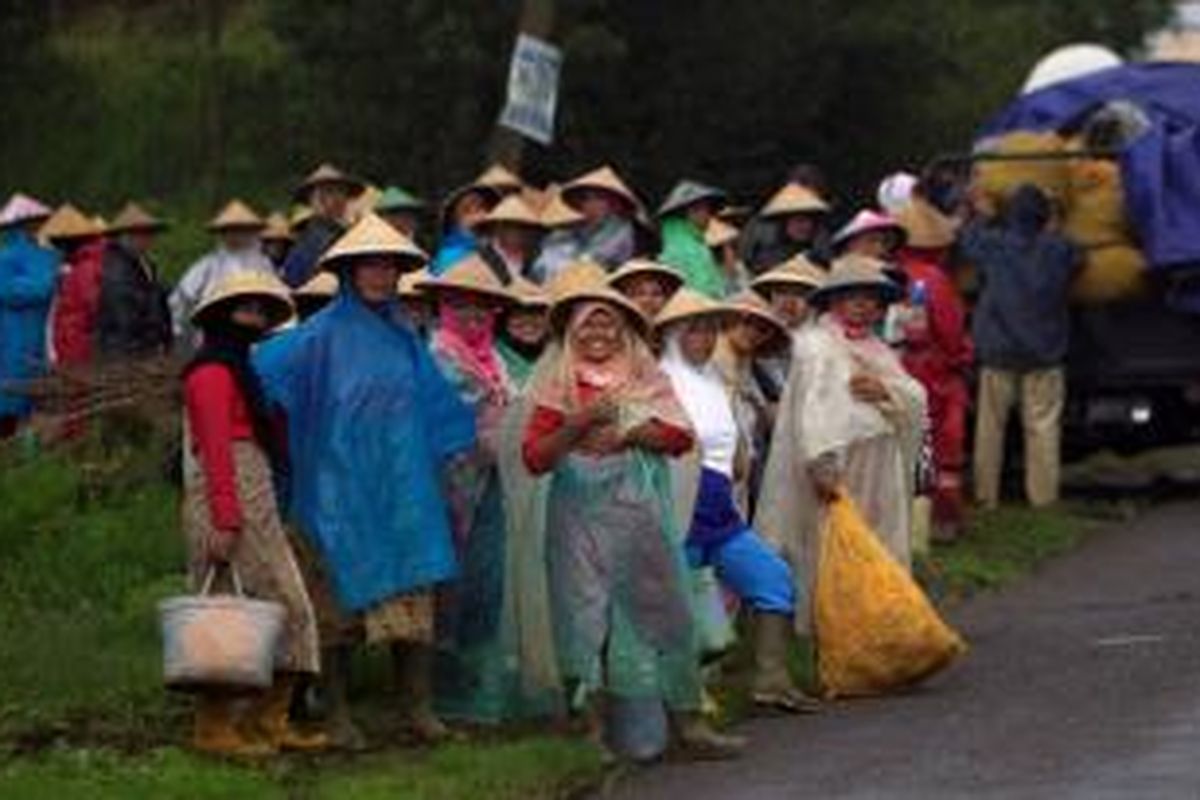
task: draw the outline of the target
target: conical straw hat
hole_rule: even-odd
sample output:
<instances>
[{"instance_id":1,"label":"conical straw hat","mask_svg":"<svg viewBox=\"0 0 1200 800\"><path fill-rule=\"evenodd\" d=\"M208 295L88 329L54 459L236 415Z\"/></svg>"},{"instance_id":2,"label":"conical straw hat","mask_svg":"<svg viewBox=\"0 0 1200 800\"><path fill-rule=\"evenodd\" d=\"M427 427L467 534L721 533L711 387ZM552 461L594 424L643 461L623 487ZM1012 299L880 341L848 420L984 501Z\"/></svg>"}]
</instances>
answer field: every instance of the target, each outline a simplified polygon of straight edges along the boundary
<instances>
[{"instance_id":1,"label":"conical straw hat","mask_svg":"<svg viewBox=\"0 0 1200 800\"><path fill-rule=\"evenodd\" d=\"M363 218L367 214L372 212L378 200L382 195L381 189L371 184L366 184L360 192L348 201L345 211L345 218L348 224L352 224Z\"/></svg>"},{"instance_id":2,"label":"conical straw hat","mask_svg":"<svg viewBox=\"0 0 1200 800\"><path fill-rule=\"evenodd\" d=\"M520 191L524 188L524 183L518 175L501 164L497 163L490 166L481 173L474 181L476 185L489 187L505 194Z\"/></svg>"},{"instance_id":3,"label":"conical straw hat","mask_svg":"<svg viewBox=\"0 0 1200 800\"><path fill-rule=\"evenodd\" d=\"M753 210L751 207L742 205L728 205L717 212L717 218L731 225L740 226L753 215Z\"/></svg>"},{"instance_id":4,"label":"conical straw hat","mask_svg":"<svg viewBox=\"0 0 1200 800\"><path fill-rule=\"evenodd\" d=\"M677 289L685 283L684 277L675 269L667 265L648 259L631 259L623 264L607 278L609 284L618 289L630 279L638 276L651 275L671 285L671 290Z\"/></svg>"},{"instance_id":5,"label":"conical straw hat","mask_svg":"<svg viewBox=\"0 0 1200 800\"><path fill-rule=\"evenodd\" d=\"M718 218L712 218L708 224L704 233L705 244L710 248L718 248L736 242L740 236L740 232L738 228Z\"/></svg>"},{"instance_id":6,"label":"conical straw hat","mask_svg":"<svg viewBox=\"0 0 1200 800\"><path fill-rule=\"evenodd\" d=\"M70 203L65 203L58 208L43 225L39 234L48 241L79 239L95 237L103 234L104 228L98 225L95 220L85 215L78 209Z\"/></svg>"},{"instance_id":7,"label":"conical straw hat","mask_svg":"<svg viewBox=\"0 0 1200 800\"><path fill-rule=\"evenodd\" d=\"M604 166L576 178L564 185L562 192L562 198L568 203L572 203L572 196L582 190L589 189L606 191L620 198L630 205L635 213L643 211L643 204L632 190L610 166Z\"/></svg>"},{"instance_id":8,"label":"conical straw hat","mask_svg":"<svg viewBox=\"0 0 1200 800\"><path fill-rule=\"evenodd\" d=\"M855 216L832 237L831 242L834 248L839 249L855 237L865 233L876 231L887 231L895 234L902 242L907 239L907 232L899 222L889 215L870 209L862 209Z\"/></svg>"},{"instance_id":9,"label":"conical straw hat","mask_svg":"<svg viewBox=\"0 0 1200 800\"><path fill-rule=\"evenodd\" d=\"M512 297L491 268L479 255L471 255L461 260L440 276L432 277L420 282L416 286L419 290L437 295L448 292L463 292L480 295L508 303L512 302Z\"/></svg>"},{"instance_id":10,"label":"conical straw hat","mask_svg":"<svg viewBox=\"0 0 1200 800\"><path fill-rule=\"evenodd\" d=\"M328 163L322 163L307 176L296 188L294 192L295 199L300 202L305 202L313 189L320 185L329 184L343 185L351 194L359 194L365 187L365 182L358 178L347 173Z\"/></svg>"},{"instance_id":11,"label":"conical straw hat","mask_svg":"<svg viewBox=\"0 0 1200 800\"><path fill-rule=\"evenodd\" d=\"M263 219L246 204L238 199L232 199L208 224L208 230L216 232L233 229L263 229L266 224Z\"/></svg>"},{"instance_id":12,"label":"conical straw hat","mask_svg":"<svg viewBox=\"0 0 1200 800\"><path fill-rule=\"evenodd\" d=\"M465 195L475 192L480 193L493 205L501 200L503 193L496 188L473 182L459 187L450 192L443 201L440 212L440 226L443 231L448 227L454 208Z\"/></svg>"},{"instance_id":13,"label":"conical straw hat","mask_svg":"<svg viewBox=\"0 0 1200 800\"><path fill-rule=\"evenodd\" d=\"M548 196L540 212L542 223L548 228L559 228L578 224L584 221L585 217L565 202L562 198L561 187L551 187L545 192Z\"/></svg>"},{"instance_id":14,"label":"conical straw hat","mask_svg":"<svg viewBox=\"0 0 1200 800\"><path fill-rule=\"evenodd\" d=\"M823 286L815 291L809 298L810 303L819 307L826 307L834 296L851 289L876 289L885 303L898 301L902 294L901 288L885 274L888 266L884 261L857 254L849 254L836 260L833 264Z\"/></svg>"},{"instance_id":15,"label":"conical straw hat","mask_svg":"<svg viewBox=\"0 0 1200 800\"><path fill-rule=\"evenodd\" d=\"M957 223L954 219L943 214L921 197L914 195L906 205L896 214L896 220L907 235L907 244L911 247L921 249L940 249L950 246L955 240L957 233Z\"/></svg>"},{"instance_id":16,"label":"conical straw hat","mask_svg":"<svg viewBox=\"0 0 1200 800\"><path fill-rule=\"evenodd\" d=\"M340 286L340 281L336 273L325 271L319 271L307 282L292 292L294 297L332 297L336 295Z\"/></svg>"},{"instance_id":17,"label":"conical straw hat","mask_svg":"<svg viewBox=\"0 0 1200 800\"><path fill-rule=\"evenodd\" d=\"M48 218L52 213L51 209L33 197L22 193L14 193L0 210L0 227L7 227Z\"/></svg>"},{"instance_id":18,"label":"conical straw hat","mask_svg":"<svg viewBox=\"0 0 1200 800\"><path fill-rule=\"evenodd\" d=\"M231 273L214 285L191 314L192 323L201 324L227 302L237 299L252 297L265 301L271 319L270 327L275 327L285 322L294 315L294 306L288 289L279 279L268 273L258 270L240 270Z\"/></svg>"},{"instance_id":19,"label":"conical straw hat","mask_svg":"<svg viewBox=\"0 0 1200 800\"><path fill-rule=\"evenodd\" d=\"M261 238L265 241L291 241L295 238L289 225L287 218L279 211L275 211L270 213L266 221L266 225L261 234Z\"/></svg>"},{"instance_id":20,"label":"conical straw hat","mask_svg":"<svg viewBox=\"0 0 1200 800\"><path fill-rule=\"evenodd\" d=\"M396 212L417 212L426 208L425 202L406 190L396 186L389 186L382 193L375 202L374 208L375 212L380 214Z\"/></svg>"},{"instance_id":21,"label":"conical straw hat","mask_svg":"<svg viewBox=\"0 0 1200 800\"><path fill-rule=\"evenodd\" d=\"M529 309L550 308L550 296L544 288L533 282L519 276L515 276L506 289L516 305Z\"/></svg>"},{"instance_id":22,"label":"conical straw hat","mask_svg":"<svg viewBox=\"0 0 1200 800\"><path fill-rule=\"evenodd\" d=\"M726 306L687 287L683 287L676 291L669 301L654 320L654 327L660 330L671 324L685 320L703 317L719 317L729 314Z\"/></svg>"},{"instance_id":23,"label":"conical straw hat","mask_svg":"<svg viewBox=\"0 0 1200 800\"><path fill-rule=\"evenodd\" d=\"M607 280L608 276L603 267L591 261L579 261L571 264L557 274L548 288L551 300L550 319L552 327L561 335L565 330L573 306L584 301L595 301L607 303L624 312L628 320L641 335L646 335L650 324L636 305L610 285Z\"/></svg>"},{"instance_id":24,"label":"conical straw hat","mask_svg":"<svg viewBox=\"0 0 1200 800\"><path fill-rule=\"evenodd\" d=\"M160 231L168 227L164 221L151 215L137 203L130 201L120 211L109 226L109 231L113 233L123 233L141 231L153 232Z\"/></svg>"},{"instance_id":25,"label":"conical straw hat","mask_svg":"<svg viewBox=\"0 0 1200 800\"><path fill-rule=\"evenodd\" d=\"M421 286L432 277L426 267L415 271L403 274L400 278L397 285L397 293L399 297L406 299L420 299L426 296Z\"/></svg>"},{"instance_id":26,"label":"conical straw hat","mask_svg":"<svg viewBox=\"0 0 1200 800\"><path fill-rule=\"evenodd\" d=\"M520 195L512 194L500 201L476 226L476 230L484 230L500 224L519 225L533 228L542 229L544 224L541 218Z\"/></svg>"},{"instance_id":27,"label":"conical straw hat","mask_svg":"<svg viewBox=\"0 0 1200 800\"><path fill-rule=\"evenodd\" d=\"M324 269L337 269L345 260L368 255L381 255L392 256L406 263L409 268L417 268L428 261L428 256L413 241L375 214L368 213L336 241L317 262Z\"/></svg>"},{"instance_id":28,"label":"conical straw hat","mask_svg":"<svg viewBox=\"0 0 1200 800\"><path fill-rule=\"evenodd\" d=\"M731 315L752 317L766 323L772 330L772 340L765 348L771 350L785 348L790 341L790 334L785 324L775 313L767 301L758 293L750 289L745 289L724 302L724 306Z\"/></svg>"},{"instance_id":29,"label":"conical straw hat","mask_svg":"<svg viewBox=\"0 0 1200 800\"><path fill-rule=\"evenodd\" d=\"M773 286L794 286L803 287L813 290L819 289L825 284L826 272L803 256L795 256L782 264L760 275L750 282L750 287L756 291L762 292Z\"/></svg>"},{"instance_id":30,"label":"conical straw hat","mask_svg":"<svg viewBox=\"0 0 1200 800\"><path fill-rule=\"evenodd\" d=\"M657 216L661 217L681 211L692 205L701 202L709 202L715 207L720 207L725 203L726 194L723 190L696 181L685 179L675 185L660 206L657 212Z\"/></svg>"},{"instance_id":31,"label":"conical straw hat","mask_svg":"<svg viewBox=\"0 0 1200 800\"><path fill-rule=\"evenodd\" d=\"M766 218L785 216L796 214L821 214L828 213L830 209L829 205L816 193L810 189L797 183L788 183L775 194L761 210L759 216Z\"/></svg>"}]
</instances>

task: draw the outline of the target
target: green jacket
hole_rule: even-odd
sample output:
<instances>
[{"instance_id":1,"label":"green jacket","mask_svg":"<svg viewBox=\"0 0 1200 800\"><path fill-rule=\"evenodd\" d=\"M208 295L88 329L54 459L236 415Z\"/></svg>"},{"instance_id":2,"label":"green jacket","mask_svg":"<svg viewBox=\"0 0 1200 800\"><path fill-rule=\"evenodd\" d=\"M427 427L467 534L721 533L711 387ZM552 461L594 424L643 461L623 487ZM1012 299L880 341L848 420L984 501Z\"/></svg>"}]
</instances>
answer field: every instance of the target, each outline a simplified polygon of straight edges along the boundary
<instances>
[{"instance_id":1,"label":"green jacket","mask_svg":"<svg viewBox=\"0 0 1200 800\"><path fill-rule=\"evenodd\" d=\"M726 294L726 283L721 266L717 262L704 240L703 232L696 228L689 220L679 217L668 217L662 221L661 228L663 247L659 257L660 261L677 269L683 275L686 286L715 299L723 299Z\"/></svg>"}]
</instances>

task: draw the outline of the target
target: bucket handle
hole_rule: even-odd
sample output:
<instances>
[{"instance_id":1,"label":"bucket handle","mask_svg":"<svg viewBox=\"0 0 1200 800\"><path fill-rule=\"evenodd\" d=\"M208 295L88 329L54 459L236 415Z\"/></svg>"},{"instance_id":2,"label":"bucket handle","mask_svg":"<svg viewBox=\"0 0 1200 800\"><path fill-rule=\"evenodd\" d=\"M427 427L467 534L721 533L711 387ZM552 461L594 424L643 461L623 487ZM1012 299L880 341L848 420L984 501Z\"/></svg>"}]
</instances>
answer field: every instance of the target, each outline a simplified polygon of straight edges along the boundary
<instances>
[{"instance_id":1,"label":"bucket handle","mask_svg":"<svg viewBox=\"0 0 1200 800\"><path fill-rule=\"evenodd\" d=\"M239 597L245 597L244 592L239 573L235 565L230 562L222 562L219 564L214 564L209 567L200 591L200 596L207 596L211 594L212 585L215 579L218 569L223 565L229 569L234 589L235 595Z\"/></svg>"}]
</instances>

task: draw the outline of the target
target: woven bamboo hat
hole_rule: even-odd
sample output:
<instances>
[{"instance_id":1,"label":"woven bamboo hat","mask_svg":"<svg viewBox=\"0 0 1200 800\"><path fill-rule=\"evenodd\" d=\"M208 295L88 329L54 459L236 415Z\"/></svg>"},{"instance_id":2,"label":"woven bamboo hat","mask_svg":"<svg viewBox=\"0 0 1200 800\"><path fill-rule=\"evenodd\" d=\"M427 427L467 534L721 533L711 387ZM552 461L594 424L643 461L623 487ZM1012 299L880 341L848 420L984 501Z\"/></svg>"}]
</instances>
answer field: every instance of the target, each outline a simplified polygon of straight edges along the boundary
<instances>
[{"instance_id":1,"label":"woven bamboo hat","mask_svg":"<svg viewBox=\"0 0 1200 800\"><path fill-rule=\"evenodd\" d=\"M722 221L739 227L745 223L753 214L753 208L743 205L727 205L719 210L716 216Z\"/></svg>"},{"instance_id":2,"label":"woven bamboo hat","mask_svg":"<svg viewBox=\"0 0 1200 800\"><path fill-rule=\"evenodd\" d=\"M0 210L0 228L12 226L46 219L51 216L52 210L47 206L31 196L21 193L14 193Z\"/></svg>"},{"instance_id":3,"label":"woven bamboo hat","mask_svg":"<svg viewBox=\"0 0 1200 800\"><path fill-rule=\"evenodd\" d=\"M43 225L39 234L48 241L65 241L90 238L102 235L106 229L97 223L95 219L87 216L70 203L65 203L56 209Z\"/></svg>"},{"instance_id":4,"label":"woven bamboo hat","mask_svg":"<svg viewBox=\"0 0 1200 800\"><path fill-rule=\"evenodd\" d=\"M512 302L512 296L490 266L479 255L471 255L461 260L440 276L430 277L415 284L418 290L436 296L448 293L466 293L478 295L507 304Z\"/></svg>"},{"instance_id":5,"label":"woven bamboo hat","mask_svg":"<svg viewBox=\"0 0 1200 800\"><path fill-rule=\"evenodd\" d=\"M322 256L318 263L321 268L337 270L347 261L361 256L374 255L391 256L400 261L402 270L416 270L428 261L427 254L408 237L399 232L395 228L373 213L368 213L336 241Z\"/></svg>"},{"instance_id":6,"label":"woven bamboo hat","mask_svg":"<svg viewBox=\"0 0 1200 800\"><path fill-rule=\"evenodd\" d=\"M569 204L574 205L573 199L583 190L597 190L606 192L617 197L630 207L632 213L636 215L643 212L644 208L640 200L633 191L610 166L604 166L582 175L565 184L562 190L563 200Z\"/></svg>"},{"instance_id":7,"label":"woven bamboo hat","mask_svg":"<svg viewBox=\"0 0 1200 800\"><path fill-rule=\"evenodd\" d=\"M502 199L504 193L493 187L480 184L475 181L456 188L449 193L443 201L440 212L440 225L443 232L449 225L454 209L465 196L472 193L477 193L484 197L489 204L494 205Z\"/></svg>"},{"instance_id":8,"label":"woven bamboo hat","mask_svg":"<svg viewBox=\"0 0 1200 800\"><path fill-rule=\"evenodd\" d=\"M632 259L623 264L607 278L609 284L619 290L622 284L637 276L653 276L670 285L668 291L673 291L684 285L684 276L670 266L648 259Z\"/></svg>"},{"instance_id":9,"label":"woven bamboo hat","mask_svg":"<svg viewBox=\"0 0 1200 800\"><path fill-rule=\"evenodd\" d=\"M167 226L166 222L153 216L135 202L130 201L120 211L109 226L109 232L117 234L135 232L156 232L164 230Z\"/></svg>"},{"instance_id":10,"label":"woven bamboo hat","mask_svg":"<svg viewBox=\"0 0 1200 800\"><path fill-rule=\"evenodd\" d=\"M799 214L827 214L830 210L829 205L814 191L798 183L788 183L773 195L758 215L764 218L774 218Z\"/></svg>"},{"instance_id":11,"label":"woven bamboo hat","mask_svg":"<svg viewBox=\"0 0 1200 800\"><path fill-rule=\"evenodd\" d=\"M560 335L565 331L572 309L580 302L595 301L609 304L624 314L628 322L643 336L649 331L649 322L635 304L611 286L604 268L592 261L579 261L570 265L556 275L548 287L551 301L550 320L553 329Z\"/></svg>"},{"instance_id":12,"label":"woven bamboo hat","mask_svg":"<svg viewBox=\"0 0 1200 800\"><path fill-rule=\"evenodd\" d=\"M506 288L513 303L520 308L532 310L541 309L548 309L551 303L549 293L541 286L520 276L515 276Z\"/></svg>"},{"instance_id":13,"label":"woven bamboo hat","mask_svg":"<svg viewBox=\"0 0 1200 800\"><path fill-rule=\"evenodd\" d=\"M510 194L493 207L483 219L476 226L476 231L486 231L500 225L508 225L521 226L538 230L544 229L545 225L540 215L518 194Z\"/></svg>"},{"instance_id":14,"label":"woven bamboo hat","mask_svg":"<svg viewBox=\"0 0 1200 800\"><path fill-rule=\"evenodd\" d=\"M260 270L241 270L231 273L214 285L191 314L191 321L200 326L233 301L251 298L262 300L266 308L270 321L269 327L274 328L291 319L294 314L294 306L288 289L278 278Z\"/></svg>"},{"instance_id":15,"label":"woven bamboo hat","mask_svg":"<svg viewBox=\"0 0 1200 800\"><path fill-rule=\"evenodd\" d=\"M700 203L710 203L716 210L724 205L727 195L723 190L695 181L686 179L680 181L674 186L657 211L657 216L662 217L685 210L690 206Z\"/></svg>"},{"instance_id":16,"label":"woven bamboo hat","mask_svg":"<svg viewBox=\"0 0 1200 800\"><path fill-rule=\"evenodd\" d=\"M297 201L302 203L307 201L312 191L319 186L326 185L338 185L343 187L352 195L357 195L361 193L366 185L364 181L343 171L329 163L322 163L315 169L295 188L293 196Z\"/></svg>"},{"instance_id":17,"label":"woven bamboo hat","mask_svg":"<svg viewBox=\"0 0 1200 800\"><path fill-rule=\"evenodd\" d=\"M266 224L261 233L261 239L265 241L291 241L295 239L287 219L281 212L275 211L270 213L266 220Z\"/></svg>"},{"instance_id":18,"label":"woven bamboo hat","mask_svg":"<svg viewBox=\"0 0 1200 800\"><path fill-rule=\"evenodd\" d=\"M503 194L521 191L524 187L524 183L518 175L501 164L495 163L484 170L475 180L475 184L491 188Z\"/></svg>"},{"instance_id":19,"label":"woven bamboo hat","mask_svg":"<svg viewBox=\"0 0 1200 800\"><path fill-rule=\"evenodd\" d=\"M654 320L654 328L661 330L673 323L704 317L721 318L729 313L728 307L688 287L684 287L676 291L670 300Z\"/></svg>"},{"instance_id":20,"label":"woven bamboo hat","mask_svg":"<svg viewBox=\"0 0 1200 800\"><path fill-rule=\"evenodd\" d=\"M421 287L423 283L429 280L431 276L427 268L423 268L418 270L401 275L397 285L397 293L399 297L410 300L426 298L426 294Z\"/></svg>"},{"instance_id":21,"label":"woven bamboo hat","mask_svg":"<svg viewBox=\"0 0 1200 800\"><path fill-rule=\"evenodd\" d=\"M954 219L943 214L921 197L914 195L907 204L896 215L897 222L907 234L907 243L910 247L922 249L940 249L950 246L955 240L957 233L957 224Z\"/></svg>"},{"instance_id":22,"label":"woven bamboo hat","mask_svg":"<svg viewBox=\"0 0 1200 800\"><path fill-rule=\"evenodd\" d=\"M563 200L561 187L553 186L548 188L546 192L547 198L542 206L540 214L543 225L550 229L565 227L578 224L585 220L584 216L569 205Z\"/></svg>"},{"instance_id":23,"label":"woven bamboo hat","mask_svg":"<svg viewBox=\"0 0 1200 800\"><path fill-rule=\"evenodd\" d=\"M705 229L704 236L705 244L710 248L719 248L736 242L740 235L740 229L718 218L713 218Z\"/></svg>"},{"instance_id":24,"label":"woven bamboo hat","mask_svg":"<svg viewBox=\"0 0 1200 800\"><path fill-rule=\"evenodd\" d=\"M388 186L379 196L374 205L374 211L379 214L402 212L420 212L426 208L426 203L411 193L397 186Z\"/></svg>"},{"instance_id":25,"label":"woven bamboo hat","mask_svg":"<svg viewBox=\"0 0 1200 800\"><path fill-rule=\"evenodd\" d=\"M767 292L773 287L791 286L804 288L815 291L823 286L826 280L826 272L803 256L796 256L751 280L750 287L761 294Z\"/></svg>"},{"instance_id":26,"label":"woven bamboo hat","mask_svg":"<svg viewBox=\"0 0 1200 800\"><path fill-rule=\"evenodd\" d=\"M233 199L206 225L210 231L215 232L230 230L260 230L266 227L266 222L244 202L238 199Z\"/></svg>"},{"instance_id":27,"label":"woven bamboo hat","mask_svg":"<svg viewBox=\"0 0 1200 800\"><path fill-rule=\"evenodd\" d=\"M750 289L746 289L724 301L724 306L729 314L736 317L749 317L762 321L772 330L772 338L766 346L770 350L785 348L792 339L786 326L775 313L767 301L758 293Z\"/></svg>"},{"instance_id":28,"label":"woven bamboo hat","mask_svg":"<svg viewBox=\"0 0 1200 800\"><path fill-rule=\"evenodd\" d=\"M339 289L340 281L336 273L325 271L319 271L310 280L292 292L294 297L330 298L336 295Z\"/></svg>"},{"instance_id":29,"label":"woven bamboo hat","mask_svg":"<svg viewBox=\"0 0 1200 800\"><path fill-rule=\"evenodd\" d=\"M880 260L856 254L849 254L838 259L834 262L823 286L813 292L809 299L810 303L824 309L836 296L849 290L866 289L877 291L884 303L891 303L900 299L902 292L900 286L886 275L887 264Z\"/></svg>"}]
</instances>

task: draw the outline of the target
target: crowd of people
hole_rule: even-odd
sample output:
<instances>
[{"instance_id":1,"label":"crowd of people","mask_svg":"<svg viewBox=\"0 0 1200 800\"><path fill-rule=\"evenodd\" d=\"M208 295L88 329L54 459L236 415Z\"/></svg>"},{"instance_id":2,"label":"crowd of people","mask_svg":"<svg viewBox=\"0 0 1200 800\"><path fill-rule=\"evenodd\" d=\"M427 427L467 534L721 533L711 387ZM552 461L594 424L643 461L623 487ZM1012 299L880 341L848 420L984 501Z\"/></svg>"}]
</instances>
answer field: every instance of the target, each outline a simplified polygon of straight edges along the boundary
<instances>
[{"instance_id":1,"label":"crowd of people","mask_svg":"<svg viewBox=\"0 0 1200 800\"><path fill-rule=\"evenodd\" d=\"M800 167L757 210L734 207L722 189L687 179L677 184L653 214L612 167L538 190L498 165L448 195L436 210L397 186L380 190L328 164L298 185L290 218L232 201L209 223L215 246L168 291L150 254L165 223L131 202L110 222L16 194L0 212L0 432L10 437L34 410L19 384L50 369L176 353L184 360L184 524L197 585L220 564L233 565L248 593L284 604L287 629L273 687L250 700L213 687L197 699L194 742L199 750L240 756L363 745L346 693L352 650L364 643L389 647L406 725L423 741L442 741L450 723L570 718L599 748L620 750L621 726L667 718L678 746L697 757L735 757L746 744L709 721L706 665L733 646L741 614L753 639L752 699L760 708L810 714L821 704L788 667L797 637L813 638L811 606L825 510L838 497L851 497L895 562L908 570L924 529L949 542L966 531L967 421L973 368L980 366L973 485L981 505L999 502L1004 423L1015 401L1023 410L1028 500L1055 503L1066 335L1066 292L1079 258L1054 228L1054 204L1033 186L1023 187L1003 209L977 209L936 175L890 175L875 200L839 227L819 171ZM320 730L296 723L297 697L316 684L324 699ZM969 314L964 287L979 299Z\"/></svg>"}]
</instances>

